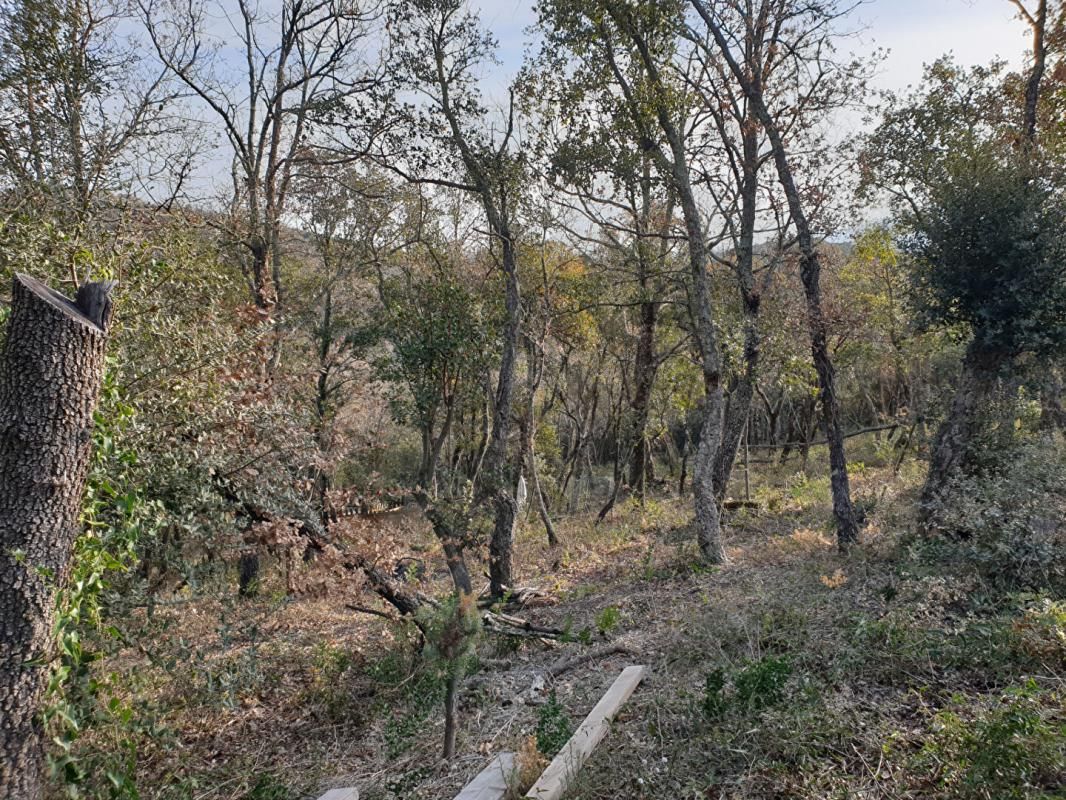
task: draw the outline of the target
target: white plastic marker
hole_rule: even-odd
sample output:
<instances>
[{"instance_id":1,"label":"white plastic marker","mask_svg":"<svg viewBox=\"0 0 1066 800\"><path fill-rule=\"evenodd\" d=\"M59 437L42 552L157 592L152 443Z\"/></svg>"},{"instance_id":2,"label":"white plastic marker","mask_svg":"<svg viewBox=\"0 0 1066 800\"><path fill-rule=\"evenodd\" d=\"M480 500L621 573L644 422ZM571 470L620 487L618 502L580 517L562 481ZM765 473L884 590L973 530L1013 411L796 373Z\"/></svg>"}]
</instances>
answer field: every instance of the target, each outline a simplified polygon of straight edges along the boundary
<instances>
[{"instance_id":1,"label":"white plastic marker","mask_svg":"<svg viewBox=\"0 0 1066 800\"><path fill-rule=\"evenodd\" d=\"M625 668L563 748L555 757L525 797L535 800L559 800L570 786L583 764L608 731L610 723L621 707L631 695L644 676L645 666L630 666Z\"/></svg>"}]
</instances>

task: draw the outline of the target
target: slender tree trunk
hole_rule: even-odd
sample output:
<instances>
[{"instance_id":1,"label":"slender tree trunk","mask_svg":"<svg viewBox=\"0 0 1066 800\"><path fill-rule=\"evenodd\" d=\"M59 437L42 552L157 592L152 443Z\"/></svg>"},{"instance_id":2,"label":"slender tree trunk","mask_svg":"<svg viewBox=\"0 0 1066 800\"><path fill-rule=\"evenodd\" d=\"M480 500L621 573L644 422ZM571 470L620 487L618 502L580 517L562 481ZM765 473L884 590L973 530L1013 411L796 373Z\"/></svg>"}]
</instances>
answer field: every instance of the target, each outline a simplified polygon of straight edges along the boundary
<instances>
[{"instance_id":1,"label":"slender tree trunk","mask_svg":"<svg viewBox=\"0 0 1066 800\"><path fill-rule=\"evenodd\" d=\"M536 430L535 407L535 396L540 383L540 362L535 351L536 347L531 339L527 339L528 344L526 390L528 401L527 413L523 418L520 438L523 457L526 463L530 479L530 489L537 505L538 513L545 528L549 547L554 548L558 545L558 539L539 480L534 449L534 439Z\"/></svg>"},{"instance_id":2,"label":"slender tree trunk","mask_svg":"<svg viewBox=\"0 0 1066 800\"><path fill-rule=\"evenodd\" d=\"M1025 99L1024 132L1026 138L1030 143L1035 142L1038 119L1038 106L1040 86L1045 71L1047 50L1046 37L1047 0L1039 0L1035 18L1026 12L1025 16L1033 32L1033 63L1026 84Z\"/></svg>"},{"instance_id":3,"label":"slender tree trunk","mask_svg":"<svg viewBox=\"0 0 1066 800\"><path fill-rule=\"evenodd\" d=\"M532 441L530 441L528 456L532 493L537 501L538 512L545 529L549 547L556 548L559 542L543 490L540 483Z\"/></svg>"},{"instance_id":4,"label":"slender tree trunk","mask_svg":"<svg viewBox=\"0 0 1066 800\"><path fill-rule=\"evenodd\" d=\"M727 401L722 426L722 441L713 467L714 489L716 500L720 508L726 497L729 482L751 407L753 391L753 378L746 373L737 382Z\"/></svg>"},{"instance_id":5,"label":"slender tree trunk","mask_svg":"<svg viewBox=\"0 0 1066 800\"><path fill-rule=\"evenodd\" d=\"M460 595L472 592L472 584L468 568L465 561L464 544L461 534L455 530L453 521L428 505L428 497L422 495L426 514L432 525L436 536L441 543L447 567L452 578L454 587Z\"/></svg>"},{"instance_id":6,"label":"slender tree trunk","mask_svg":"<svg viewBox=\"0 0 1066 800\"><path fill-rule=\"evenodd\" d=\"M332 290L328 285L324 293L317 345L319 367L316 382L315 409L315 439L319 454L324 464L329 462L330 449L329 424L331 420L330 398L331 390L329 381L331 372L330 352L333 344L332 313ZM324 465L319 467L316 475L314 488L316 505L323 525L328 525L329 520L327 494L332 484L331 470Z\"/></svg>"},{"instance_id":7,"label":"slender tree trunk","mask_svg":"<svg viewBox=\"0 0 1066 800\"><path fill-rule=\"evenodd\" d=\"M844 550L858 539L858 529L852 503L834 370L828 348L827 326L822 306L820 283L821 266L812 231L792 170L786 145L781 132L766 106L763 94L761 69L746 69L737 63L726 39L704 0L690 0L697 13L703 18L732 74L742 88L770 142L779 181L785 194L796 232L801 257L800 271L805 293L812 357L819 380L823 427L829 445L831 482L838 546Z\"/></svg>"},{"instance_id":8,"label":"slender tree trunk","mask_svg":"<svg viewBox=\"0 0 1066 800\"><path fill-rule=\"evenodd\" d=\"M720 508L724 501L740 441L748 423L761 350L761 338L758 326L761 298L755 287L754 270L754 241L757 212L759 154L759 130L752 103L748 102L741 120L742 140L742 176L740 188L740 231L736 246L736 272L744 310L744 360L743 369L730 395L723 420L722 441L714 462L714 480L716 501Z\"/></svg>"},{"instance_id":9,"label":"slender tree trunk","mask_svg":"<svg viewBox=\"0 0 1066 800\"><path fill-rule=\"evenodd\" d=\"M270 248L267 242L260 236L254 235L248 245L252 259L252 272L251 276L253 299L259 312L265 316L273 310L275 303L271 286Z\"/></svg>"},{"instance_id":10,"label":"slender tree trunk","mask_svg":"<svg viewBox=\"0 0 1066 800\"><path fill-rule=\"evenodd\" d=\"M687 233L691 275L690 300L703 373L705 394L700 437L693 464L692 477L695 511L696 538L703 558L710 563L721 563L726 560L721 538L721 525L714 484L714 464L721 444L724 397L721 382L720 356L713 319L702 227L698 210L686 174L675 177Z\"/></svg>"},{"instance_id":11,"label":"slender tree trunk","mask_svg":"<svg viewBox=\"0 0 1066 800\"><path fill-rule=\"evenodd\" d=\"M484 499L490 497L496 514L489 550L490 594L499 598L513 583L512 569L514 528L517 514L514 498L511 494L506 463L513 405L515 369L521 318L520 292L514 246L508 228L497 228L501 239L505 292L506 318L503 335L503 350L496 391L491 434L484 458L481 495Z\"/></svg>"},{"instance_id":12,"label":"slender tree trunk","mask_svg":"<svg viewBox=\"0 0 1066 800\"><path fill-rule=\"evenodd\" d=\"M684 496L687 474L687 470L690 446L690 438L688 434L687 423L684 429L684 441L681 450L681 458L679 479L678 486L678 494L680 498Z\"/></svg>"},{"instance_id":13,"label":"slender tree trunk","mask_svg":"<svg viewBox=\"0 0 1066 800\"><path fill-rule=\"evenodd\" d=\"M656 301L651 300L640 303L641 325L637 348L634 373L635 389L631 408L633 416L632 431L633 442L630 457L629 486L643 502L646 492L649 452L647 437L647 429L650 399L658 365L655 349L655 334L657 323L658 309Z\"/></svg>"},{"instance_id":14,"label":"slender tree trunk","mask_svg":"<svg viewBox=\"0 0 1066 800\"><path fill-rule=\"evenodd\" d=\"M684 130L679 125L673 109L661 97L652 110L669 152L657 147L652 151L662 172L668 176L684 219L689 266L687 291L694 335L698 348L705 389L702 430L694 464L692 481L695 498L696 537L703 558L710 563L721 563L726 559L721 540L720 515L714 498L713 467L721 439L723 396L721 381L721 360L707 270L707 247L701 216L692 185ZM630 15L608 3L607 11L615 24L629 36L638 53L645 72L654 87L664 94L666 90L653 49ZM635 95L623 70L608 51L612 70L638 120L645 116L640 107L641 100Z\"/></svg>"},{"instance_id":15,"label":"slender tree trunk","mask_svg":"<svg viewBox=\"0 0 1066 800\"><path fill-rule=\"evenodd\" d=\"M641 183L642 203L639 217L637 251L639 270L638 280L641 294L640 313L640 329L634 365L634 378L635 388L631 408L633 416L632 430L633 442L630 455L629 486L644 503L651 464L651 456L647 435L650 400L659 364L655 346L659 312L658 294L662 291L653 279L651 259L644 238L651 232L653 208L651 197L651 160L645 156ZM664 267L668 251L668 239L663 236L653 263L660 268ZM675 211L672 194L666 206L663 223L667 227Z\"/></svg>"},{"instance_id":16,"label":"slender tree trunk","mask_svg":"<svg viewBox=\"0 0 1066 800\"><path fill-rule=\"evenodd\" d=\"M453 664L449 672L446 685L445 706L445 729L443 755L444 759L450 761L454 758L456 747L456 741L458 722L458 707L459 671L458 666Z\"/></svg>"},{"instance_id":17,"label":"slender tree trunk","mask_svg":"<svg viewBox=\"0 0 1066 800\"><path fill-rule=\"evenodd\" d=\"M7 337L0 365L0 760L0 796L14 800L37 800L42 794L44 746L39 710L47 682L48 666L52 658L55 591L67 582L89 464L93 418L105 367L104 356L110 317L110 284L86 284L79 289L74 303L26 275L16 275Z\"/></svg>"}]
</instances>

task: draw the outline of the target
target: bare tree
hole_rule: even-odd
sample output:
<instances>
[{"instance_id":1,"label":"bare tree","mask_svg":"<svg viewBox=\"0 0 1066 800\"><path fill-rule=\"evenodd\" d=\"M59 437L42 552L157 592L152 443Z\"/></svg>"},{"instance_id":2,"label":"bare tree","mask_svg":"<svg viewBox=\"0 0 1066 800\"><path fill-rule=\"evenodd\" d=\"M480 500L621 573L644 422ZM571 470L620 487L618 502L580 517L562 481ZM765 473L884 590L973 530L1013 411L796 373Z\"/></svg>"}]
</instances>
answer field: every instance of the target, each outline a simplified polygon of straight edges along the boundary
<instances>
[{"instance_id":1,"label":"bare tree","mask_svg":"<svg viewBox=\"0 0 1066 800\"><path fill-rule=\"evenodd\" d=\"M322 152L309 149L314 126L380 84L380 75L371 65L372 49L368 43L382 14L376 0L284 0L277 15L267 14L252 0L230 3L212 0L138 0L143 18L158 57L219 123L231 150L233 187L228 234L240 248L242 264L256 308L267 316L282 307L284 295L280 233L288 207L291 181L296 166ZM236 41L243 57L240 63L231 63L218 51L221 40Z\"/></svg>"},{"instance_id":2,"label":"bare tree","mask_svg":"<svg viewBox=\"0 0 1066 800\"><path fill-rule=\"evenodd\" d=\"M75 253L87 223L100 207L121 204L134 193L163 205L171 200L187 176L200 140L175 115L179 89L139 42L122 34L132 19L125 4L116 0L16 0L0 4L0 191L6 192L5 205L31 204L38 214L58 219ZM80 281L72 255L69 267L74 285Z\"/></svg>"},{"instance_id":3,"label":"bare tree","mask_svg":"<svg viewBox=\"0 0 1066 800\"><path fill-rule=\"evenodd\" d=\"M1038 119L1038 107L1041 84L1045 70L1048 51L1047 38L1047 28L1048 6L1047 0L1037 0L1036 8L1031 11L1023 0L1009 0L1018 10L1019 15L1030 27L1033 39L1032 52L1032 62L1025 86L1023 134L1028 141L1032 142L1036 139Z\"/></svg>"},{"instance_id":4,"label":"bare tree","mask_svg":"<svg viewBox=\"0 0 1066 800\"><path fill-rule=\"evenodd\" d=\"M676 40L680 22L680 7L672 3L665 6L634 0L601 0L578 8L564 2L545 3L541 8L541 23L547 30L549 47L562 47L582 56L591 81L609 82L619 96L619 111L625 114L642 149L650 156L658 172L668 181L682 216L689 263L687 291L705 389L702 430L693 471L697 539L704 558L713 563L724 561L719 510L713 487L713 467L719 449L724 401L721 356L707 269L710 249L694 183L689 138L692 128L684 105L679 102Z\"/></svg>"}]
</instances>

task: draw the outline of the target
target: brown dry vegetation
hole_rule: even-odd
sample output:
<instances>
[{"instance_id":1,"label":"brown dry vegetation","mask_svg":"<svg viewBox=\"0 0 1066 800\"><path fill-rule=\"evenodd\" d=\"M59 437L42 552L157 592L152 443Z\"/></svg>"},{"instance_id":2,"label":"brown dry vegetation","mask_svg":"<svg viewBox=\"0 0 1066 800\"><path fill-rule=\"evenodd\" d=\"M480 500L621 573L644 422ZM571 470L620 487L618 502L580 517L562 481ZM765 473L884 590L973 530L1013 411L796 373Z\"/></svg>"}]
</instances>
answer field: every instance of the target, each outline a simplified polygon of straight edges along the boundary
<instances>
[{"instance_id":1,"label":"brown dry vegetation","mask_svg":"<svg viewBox=\"0 0 1066 800\"><path fill-rule=\"evenodd\" d=\"M995 597L979 578L929 556L905 534L919 469L908 462L899 478L887 466L856 470L856 494L871 508L862 546L843 558L832 541L827 482L784 467L763 470L754 482L762 510L735 512L729 521L729 565L709 569L700 564L687 530L689 504L669 497L623 506L598 527L587 514L564 519L559 526L565 552L557 569L532 515L523 524L516 557L522 583L545 589L550 600L522 612L533 621L565 627L575 641L565 643L483 637L478 646L478 668L464 683L458 757L450 765L439 758L443 727L439 677L420 658L413 626L351 611L348 604L382 608L354 582L336 582L321 596L287 596L274 569L258 599L161 603L140 617L153 647L123 652L108 663L141 713L150 708L155 727L139 737L141 797L264 800L311 797L333 786L356 785L366 798L450 798L500 750L527 750L552 692L575 726L626 663L648 664L649 676L621 713L568 798L1064 797L1066 708L1066 617L1061 606L1023 596ZM444 594L449 581L430 532L410 514L379 524L345 522L345 535L395 544L382 552L417 554L429 567L422 592ZM631 650L570 669L553 680L540 678L552 661L610 639ZM122 747L102 727L78 744L83 754Z\"/></svg>"}]
</instances>

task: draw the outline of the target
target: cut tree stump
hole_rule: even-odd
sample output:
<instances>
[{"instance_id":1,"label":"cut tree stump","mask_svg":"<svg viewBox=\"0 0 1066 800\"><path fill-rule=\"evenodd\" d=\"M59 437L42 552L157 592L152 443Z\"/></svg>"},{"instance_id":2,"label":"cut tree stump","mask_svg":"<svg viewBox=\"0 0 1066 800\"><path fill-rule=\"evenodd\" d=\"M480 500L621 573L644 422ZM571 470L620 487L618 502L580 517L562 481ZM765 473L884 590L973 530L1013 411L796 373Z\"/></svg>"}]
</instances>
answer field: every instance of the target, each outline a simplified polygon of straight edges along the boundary
<instances>
[{"instance_id":1,"label":"cut tree stump","mask_svg":"<svg viewBox=\"0 0 1066 800\"><path fill-rule=\"evenodd\" d=\"M525 796L534 800L559 800L570 786L580 769L608 731L610 723L621 707L631 695L645 674L645 666L631 666L626 667Z\"/></svg>"},{"instance_id":2,"label":"cut tree stump","mask_svg":"<svg viewBox=\"0 0 1066 800\"><path fill-rule=\"evenodd\" d=\"M79 522L90 459L94 415L105 369L105 350L111 315L110 283L88 283L79 288L73 301L27 275L14 276L12 307L0 364L0 797L12 800L33 800L42 797L45 731L38 712L45 691L54 650L55 592L66 585L74 542L81 529Z\"/></svg>"},{"instance_id":3,"label":"cut tree stump","mask_svg":"<svg viewBox=\"0 0 1066 800\"><path fill-rule=\"evenodd\" d=\"M484 770L477 775L460 793L454 800L502 800L507 794L512 785L516 766L514 753L504 752L497 755Z\"/></svg>"}]
</instances>

